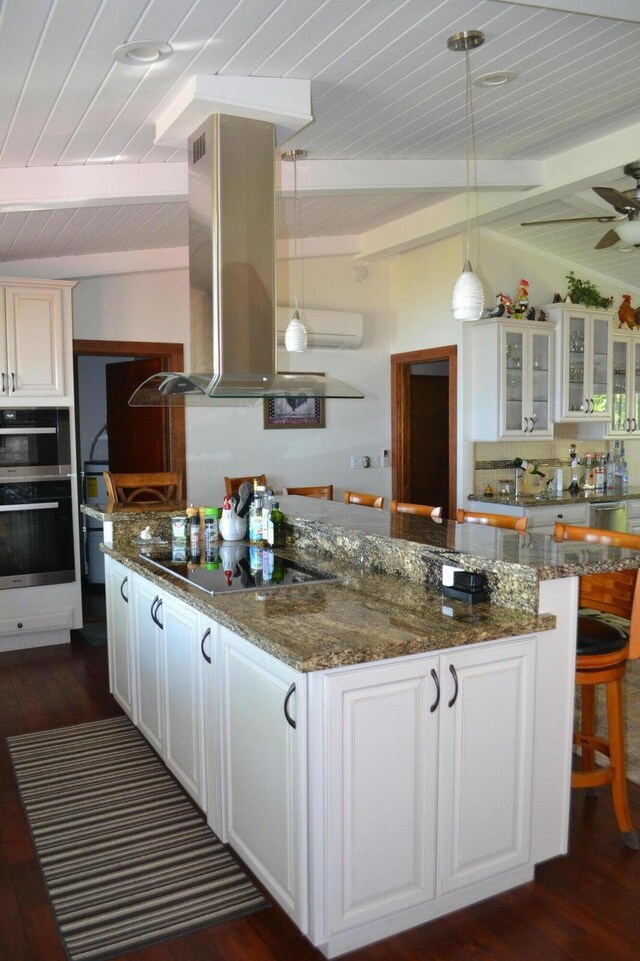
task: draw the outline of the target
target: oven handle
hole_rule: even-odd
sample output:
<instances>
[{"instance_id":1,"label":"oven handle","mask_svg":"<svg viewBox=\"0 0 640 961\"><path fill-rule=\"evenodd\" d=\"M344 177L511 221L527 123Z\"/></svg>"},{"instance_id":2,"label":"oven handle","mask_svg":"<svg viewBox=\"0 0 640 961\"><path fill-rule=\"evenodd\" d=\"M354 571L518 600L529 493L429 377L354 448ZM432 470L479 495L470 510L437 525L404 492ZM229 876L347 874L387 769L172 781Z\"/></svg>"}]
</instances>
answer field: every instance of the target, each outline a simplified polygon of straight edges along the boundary
<instances>
[{"instance_id":1,"label":"oven handle","mask_svg":"<svg viewBox=\"0 0 640 961\"><path fill-rule=\"evenodd\" d=\"M47 509L56 509L60 507L59 502L48 502L44 503L11 505L4 505L0 506L0 512L10 512L27 511Z\"/></svg>"},{"instance_id":2,"label":"oven handle","mask_svg":"<svg viewBox=\"0 0 640 961\"><path fill-rule=\"evenodd\" d=\"M57 433L57 427L51 427L21 428L0 428L0 435L34 435L53 434Z\"/></svg>"}]
</instances>

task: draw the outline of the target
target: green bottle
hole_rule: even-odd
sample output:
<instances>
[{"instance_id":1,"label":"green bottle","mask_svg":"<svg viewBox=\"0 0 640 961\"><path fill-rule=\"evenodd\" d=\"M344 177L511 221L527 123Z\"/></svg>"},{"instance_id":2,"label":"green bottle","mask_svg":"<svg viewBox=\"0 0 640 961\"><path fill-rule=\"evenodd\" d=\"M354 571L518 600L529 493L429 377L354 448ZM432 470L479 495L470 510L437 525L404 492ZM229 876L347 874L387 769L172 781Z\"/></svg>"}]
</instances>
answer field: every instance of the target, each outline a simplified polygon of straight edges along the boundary
<instances>
[{"instance_id":1,"label":"green bottle","mask_svg":"<svg viewBox=\"0 0 640 961\"><path fill-rule=\"evenodd\" d=\"M267 530L267 542L270 547L281 547L284 543L284 516L279 507L279 502L274 502L269 515Z\"/></svg>"}]
</instances>

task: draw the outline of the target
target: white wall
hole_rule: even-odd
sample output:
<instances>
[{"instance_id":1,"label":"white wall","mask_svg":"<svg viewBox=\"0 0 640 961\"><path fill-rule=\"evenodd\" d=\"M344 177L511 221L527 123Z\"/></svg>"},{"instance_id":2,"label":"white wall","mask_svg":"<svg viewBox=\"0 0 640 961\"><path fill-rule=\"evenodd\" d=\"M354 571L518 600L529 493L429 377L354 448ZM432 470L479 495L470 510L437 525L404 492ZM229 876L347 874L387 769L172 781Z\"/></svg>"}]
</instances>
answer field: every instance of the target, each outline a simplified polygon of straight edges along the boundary
<instances>
[{"instance_id":1,"label":"white wall","mask_svg":"<svg viewBox=\"0 0 640 961\"><path fill-rule=\"evenodd\" d=\"M485 372L474 369L474 358L464 351L464 322L454 320L451 314L451 291L465 260L464 236L460 235L401 254L391 265L391 302L393 314L392 353L457 344L459 354L458 433L458 503L462 502L473 489L473 445L468 435L469 415L475 392L480 388ZM566 294L566 275L572 267L577 276L584 277L584 273L573 264L543 255L533 255L530 250L502 240L483 230L479 238L480 252L472 257L472 264L483 284L487 306L493 306L495 295L503 291L513 297L522 277L529 281L530 303L535 306L550 303L555 292ZM627 452L631 475L640 479L640 444L629 443ZM594 279L603 296L613 295L616 306L621 302L623 288Z\"/></svg>"},{"instance_id":2,"label":"white wall","mask_svg":"<svg viewBox=\"0 0 640 961\"><path fill-rule=\"evenodd\" d=\"M310 307L356 310L364 313L364 345L357 351L310 351L292 358L285 354L279 359L283 369L319 371L359 387L366 395L364 400L327 400L325 429L263 430L263 405L241 408L222 407L190 408L187 412L188 499L195 503L221 504L224 476L266 472L268 482L277 490L284 485L298 486L334 483L336 498L347 488L391 495L390 468L350 470L350 454L375 454L390 447L390 381L389 362L391 335L389 300L389 266L385 263L370 264L368 278L360 283L351 277L351 258L324 258L304 263L304 303ZM74 295L74 334L75 338L182 342L188 346L188 278L186 270L80 279ZM279 265L279 302L285 304L289 300L287 264Z\"/></svg>"}]
</instances>

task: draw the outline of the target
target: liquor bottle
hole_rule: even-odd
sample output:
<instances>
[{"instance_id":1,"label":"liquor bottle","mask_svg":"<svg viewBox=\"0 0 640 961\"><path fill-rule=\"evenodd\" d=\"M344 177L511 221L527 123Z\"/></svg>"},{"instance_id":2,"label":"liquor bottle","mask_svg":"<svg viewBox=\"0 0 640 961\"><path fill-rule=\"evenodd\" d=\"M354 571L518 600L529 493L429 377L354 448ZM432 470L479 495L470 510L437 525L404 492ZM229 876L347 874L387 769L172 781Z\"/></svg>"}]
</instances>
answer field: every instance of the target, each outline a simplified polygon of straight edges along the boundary
<instances>
[{"instance_id":1,"label":"liquor bottle","mask_svg":"<svg viewBox=\"0 0 640 961\"><path fill-rule=\"evenodd\" d=\"M533 475L537 475L544 479L546 475L538 469L537 465L521 458L514 458L513 464L515 468L520 468L527 471Z\"/></svg>"},{"instance_id":2,"label":"liquor bottle","mask_svg":"<svg viewBox=\"0 0 640 961\"><path fill-rule=\"evenodd\" d=\"M259 546L263 546L262 515L262 499L256 491L251 506L249 516L249 541L251 545Z\"/></svg>"},{"instance_id":3,"label":"liquor bottle","mask_svg":"<svg viewBox=\"0 0 640 961\"><path fill-rule=\"evenodd\" d=\"M284 540L284 516L279 507L279 502L274 502L269 516L267 542L270 547L279 547L283 546Z\"/></svg>"}]
</instances>

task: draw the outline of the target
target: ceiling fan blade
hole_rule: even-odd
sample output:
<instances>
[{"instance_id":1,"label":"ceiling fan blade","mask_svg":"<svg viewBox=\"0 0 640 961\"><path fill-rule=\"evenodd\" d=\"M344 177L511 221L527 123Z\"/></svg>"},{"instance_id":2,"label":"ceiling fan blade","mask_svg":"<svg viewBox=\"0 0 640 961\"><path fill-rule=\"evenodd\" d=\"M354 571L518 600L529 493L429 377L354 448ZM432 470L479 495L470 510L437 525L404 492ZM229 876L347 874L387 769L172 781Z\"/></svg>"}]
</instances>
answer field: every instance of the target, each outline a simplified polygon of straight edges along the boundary
<instances>
[{"instance_id":1,"label":"ceiling fan blade","mask_svg":"<svg viewBox=\"0 0 640 961\"><path fill-rule=\"evenodd\" d=\"M594 192L620 212L626 212L630 210L640 210L640 202L633 197L629 197L613 188L607 187L593 187Z\"/></svg>"},{"instance_id":2,"label":"ceiling fan blade","mask_svg":"<svg viewBox=\"0 0 640 961\"><path fill-rule=\"evenodd\" d=\"M597 221L603 223L614 221L618 219L615 215L609 216L597 216L585 217L561 218L550 220L543 220L528 222L524 222L520 224L521 226L553 224L590 221Z\"/></svg>"},{"instance_id":3,"label":"ceiling fan blade","mask_svg":"<svg viewBox=\"0 0 640 961\"><path fill-rule=\"evenodd\" d=\"M595 249L601 249L610 247L619 242L620 238L615 230L609 230L600 240L595 246Z\"/></svg>"}]
</instances>

